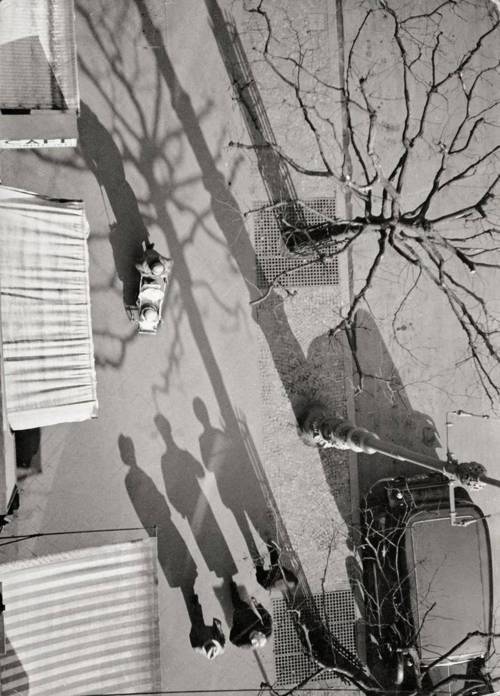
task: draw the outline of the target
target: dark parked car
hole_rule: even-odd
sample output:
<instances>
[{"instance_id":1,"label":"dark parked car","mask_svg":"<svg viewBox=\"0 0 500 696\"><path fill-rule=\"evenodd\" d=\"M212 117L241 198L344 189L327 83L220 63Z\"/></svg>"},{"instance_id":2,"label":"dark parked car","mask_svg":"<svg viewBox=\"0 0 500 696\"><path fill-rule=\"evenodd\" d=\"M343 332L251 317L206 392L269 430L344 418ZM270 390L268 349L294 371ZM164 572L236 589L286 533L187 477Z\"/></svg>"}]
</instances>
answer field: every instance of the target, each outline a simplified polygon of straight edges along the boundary
<instances>
[{"instance_id":1,"label":"dark parked car","mask_svg":"<svg viewBox=\"0 0 500 696\"><path fill-rule=\"evenodd\" d=\"M367 659L372 672L388 689L414 689L420 683L424 689L452 675L464 675L464 681L449 680L439 693L453 693L467 685L471 688L467 695L488 693L494 690L483 666L491 651L492 609L492 564L488 527L481 510L473 504L464 489L456 488L451 499L449 483L444 476L439 474L405 479L379 480L370 490L363 503L362 552L366 629ZM465 636L478 630L486 635Z\"/></svg>"}]
</instances>

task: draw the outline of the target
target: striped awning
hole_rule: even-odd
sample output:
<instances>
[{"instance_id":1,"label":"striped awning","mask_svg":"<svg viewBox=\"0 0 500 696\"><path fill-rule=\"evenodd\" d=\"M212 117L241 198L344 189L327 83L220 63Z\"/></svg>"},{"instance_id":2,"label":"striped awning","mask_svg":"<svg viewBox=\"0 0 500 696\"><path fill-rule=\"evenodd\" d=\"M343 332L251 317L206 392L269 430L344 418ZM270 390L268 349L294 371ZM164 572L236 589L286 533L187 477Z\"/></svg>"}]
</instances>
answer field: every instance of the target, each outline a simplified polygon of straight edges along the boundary
<instances>
[{"instance_id":1,"label":"striped awning","mask_svg":"<svg viewBox=\"0 0 500 696\"><path fill-rule=\"evenodd\" d=\"M2 696L85 696L115 693L153 692L161 689L157 600L156 539L148 539L68 552L0 565L0 579L3 591L6 652L0 659L0 683Z\"/></svg>"},{"instance_id":2,"label":"striped awning","mask_svg":"<svg viewBox=\"0 0 500 696\"><path fill-rule=\"evenodd\" d=\"M14 431L63 422L80 421L97 415L96 383L91 322L87 240L89 229L81 201L60 201L0 185L0 278L3 364L8 423Z\"/></svg>"}]
</instances>

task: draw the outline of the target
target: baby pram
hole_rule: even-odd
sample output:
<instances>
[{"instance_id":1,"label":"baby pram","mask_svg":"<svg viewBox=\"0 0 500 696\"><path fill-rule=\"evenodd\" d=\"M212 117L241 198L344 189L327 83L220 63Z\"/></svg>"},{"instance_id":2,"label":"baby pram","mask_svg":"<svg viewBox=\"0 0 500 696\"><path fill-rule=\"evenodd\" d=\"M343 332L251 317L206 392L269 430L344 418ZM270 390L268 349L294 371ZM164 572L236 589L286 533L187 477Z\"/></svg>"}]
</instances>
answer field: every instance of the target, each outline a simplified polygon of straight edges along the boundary
<instances>
[{"instance_id":1,"label":"baby pram","mask_svg":"<svg viewBox=\"0 0 500 696\"><path fill-rule=\"evenodd\" d=\"M130 319L138 323L138 334L156 334L161 320L162 306L168 281L173 265L172 260L159 254L154 248L154 243L148 243L142 258L135 266L140 275L140 284L136 304L127 308Z\"/></svg>"},{"instance_id":2,"label":"baby pram","mask_svg":"<svg viewBox=\"0 0 500 696\"><path fill-rule=\"evenodd\" d=\"M161 320L161 315L167 282L166 278L162 277L156 278L141 276L139 292L137 302L137 312L138 334L156 334Z\"/></svg>"}]
</instances>

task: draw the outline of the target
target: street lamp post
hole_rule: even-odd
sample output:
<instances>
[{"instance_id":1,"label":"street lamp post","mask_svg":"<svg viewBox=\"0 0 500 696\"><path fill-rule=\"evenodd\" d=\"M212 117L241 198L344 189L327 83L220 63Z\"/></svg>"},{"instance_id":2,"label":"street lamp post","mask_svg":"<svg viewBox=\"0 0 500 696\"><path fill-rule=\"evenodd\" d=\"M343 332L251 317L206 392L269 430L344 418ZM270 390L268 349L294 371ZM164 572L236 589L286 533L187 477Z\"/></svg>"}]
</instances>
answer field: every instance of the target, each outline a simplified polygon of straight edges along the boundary
<instances>
[{"instance_id":1,"label":"street lamp post","mask_svg":"<svg viewBox=\"0 0 500 696\"><path fill-rule=\"evenodd\" d=\"M393 459L409 462L437 473L443 474L451 484L458 482L478 490L484 486L480 479L486 472L485 468L478 462L467 462L459 463L451 457L445 461L417 452L380 438L377 434L363 428L355 426L348 421L329 414L321 404L312 404L299 421L299 428L303 441L307 444L321 449L334 448L368 454L380 453Z\"/></svg>"}]
</instances>

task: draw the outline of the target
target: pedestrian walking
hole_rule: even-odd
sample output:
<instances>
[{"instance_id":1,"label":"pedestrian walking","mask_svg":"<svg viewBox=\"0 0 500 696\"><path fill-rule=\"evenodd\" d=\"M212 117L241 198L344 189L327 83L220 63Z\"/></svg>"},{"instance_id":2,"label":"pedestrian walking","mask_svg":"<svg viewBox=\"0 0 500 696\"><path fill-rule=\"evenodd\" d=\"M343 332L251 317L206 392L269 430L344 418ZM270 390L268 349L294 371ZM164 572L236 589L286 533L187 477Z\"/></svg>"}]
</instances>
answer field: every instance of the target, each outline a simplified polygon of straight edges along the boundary
<instances>
[{"instance_id":1,"label":"pedestrian walking","mask_svg":"<svg viewBox=\"0 0 500 696\"><path fill-rule=\"evenodd\" d=\"M224 653L225 637L222 628L221 620L213 618L212 625L207 626L204 621L202 608L197 594L192 594L190 612L192 624L190 635L190 642L195 652L199 653L207 659L212 660Z\"/></svg>"},{"instance_id":2,"label":"pedestrian walking","mask_svg":"<svg viewBox=\"0 0 500 696\"><path fill-rule=\"evenodd\" d=\"M146 250L141 262L135 264L136 268L143 277L162 278L168 279L172 269L173 261L169 258L162 256L154 247L154 243L146 243Z\"/></svg>"},{"instance_id":3,"label":"pedestrian walking","mask_svg":"<svg viewBox=\"0 0 500 696\"><path fill-rule=\"evenodd\" d=\"M232 580L230 583L231 597L233 605L233 616L232 625L229 638L232 643L238 647L254 649L261 648L265 646L272 632L272 619L268 611L254 598L250 598L250 602L244 601L240 596L236 583Z\"/></svg>"},{"instance_id":4,"label":"pedestrian walking","mask_svg":"<svg viewBox=\"0 0 500 696\"><path fill-rule=\"evenodd\" d=\"M265 589L269 591L273 589L283 591L281 592L293 591L298 585L298 579L294 573L280 563L280 550L276 542L271 540L266 543L269 554L269 559L270 567L266 570L262 562L255 565L257 582Z\"/></svg>"}]
</instances>

